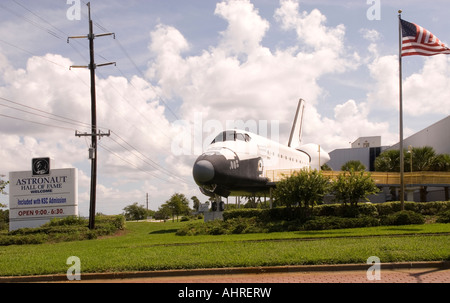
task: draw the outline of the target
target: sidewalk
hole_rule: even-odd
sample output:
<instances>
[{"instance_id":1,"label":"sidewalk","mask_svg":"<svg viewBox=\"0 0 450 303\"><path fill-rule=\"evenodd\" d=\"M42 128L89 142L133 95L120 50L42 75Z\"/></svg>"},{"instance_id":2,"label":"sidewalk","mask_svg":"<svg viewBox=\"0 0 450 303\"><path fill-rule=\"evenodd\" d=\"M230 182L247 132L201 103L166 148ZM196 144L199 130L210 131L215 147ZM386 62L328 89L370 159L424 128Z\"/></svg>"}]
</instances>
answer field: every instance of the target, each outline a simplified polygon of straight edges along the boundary
<instances>
[{"instance_id":1,"label":"sidewalk","mask_svg":"<svg viewBox=\"0 0 450 303\"><path fill-rule=\"evenodd\" d=\"M363 264L283 266L267 267L234 268L197 269L189 270L174 270L139 272L109 273L81 273L81 281L69 281L66 275L57 275L22 277L0 277L0 283L29 282L103 283L450 283L450 262L407 262L403 263L382 263L379 272L379 280L377 276L367 275L370 265Z\"/></svg>"},{"instance_id":2,"label":"sidewalk","mask_svg":"<svg viewBox=\"0 0 450 303\"><path fill-rule=\"evenodd\" d=\"M350 271L328 272L309 272L287 273L253 274L247 274L200 276L187 276L173 277L151 278L140 278L112 280L96 280L95 282L113 283L117 282L122 283L450 283L450 269L423 268L423 269L393 269L382 270L380 276L380 280L369 280L367 277L367 271ZM85 281L89 283L94 281Z\"/></svg>"}]
</instances>

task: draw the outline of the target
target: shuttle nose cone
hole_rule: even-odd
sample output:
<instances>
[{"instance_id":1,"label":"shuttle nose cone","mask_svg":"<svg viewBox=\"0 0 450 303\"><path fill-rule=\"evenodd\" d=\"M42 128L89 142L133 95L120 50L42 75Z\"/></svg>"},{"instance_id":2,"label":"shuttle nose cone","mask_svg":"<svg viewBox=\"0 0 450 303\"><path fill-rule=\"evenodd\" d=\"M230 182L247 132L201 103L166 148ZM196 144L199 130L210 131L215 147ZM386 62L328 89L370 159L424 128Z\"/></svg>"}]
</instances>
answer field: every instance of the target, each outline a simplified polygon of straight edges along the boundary
<instances>
[{"instance_id":1,"label":"shuttle nose cone","mask_svg":"<svg viewBox=\"0 0 450 303\"><path fill-rule=\"evenodd\" d=\"M215 174L214 167L210 161L204 160L200 160L194 164L193 171L193 176L196 183L200 184L205 183L212 180L213 179Z\"/></svg>"}]
</instances>

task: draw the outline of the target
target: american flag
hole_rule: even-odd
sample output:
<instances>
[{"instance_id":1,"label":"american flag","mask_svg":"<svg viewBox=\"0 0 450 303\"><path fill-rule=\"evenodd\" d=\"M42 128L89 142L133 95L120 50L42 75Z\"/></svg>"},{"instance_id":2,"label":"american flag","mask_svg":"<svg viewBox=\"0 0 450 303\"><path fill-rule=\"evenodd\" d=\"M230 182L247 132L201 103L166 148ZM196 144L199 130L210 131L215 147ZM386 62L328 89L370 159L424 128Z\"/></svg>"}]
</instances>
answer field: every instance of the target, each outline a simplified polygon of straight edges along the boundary
<instances>
[{"instance_id":1,"label":"american flag","mask_svg":"<svg viewBox=\"0 0 450 303\"><path fill-rule=\"evenodd\" d=\"M404 20L400 19L402 31L402 43L401 56L409 56L414 55L431 56L439 54L450 54L450 49L444 44L435 36L430 32L422 27Z\"/></svg>"}]
</instances>

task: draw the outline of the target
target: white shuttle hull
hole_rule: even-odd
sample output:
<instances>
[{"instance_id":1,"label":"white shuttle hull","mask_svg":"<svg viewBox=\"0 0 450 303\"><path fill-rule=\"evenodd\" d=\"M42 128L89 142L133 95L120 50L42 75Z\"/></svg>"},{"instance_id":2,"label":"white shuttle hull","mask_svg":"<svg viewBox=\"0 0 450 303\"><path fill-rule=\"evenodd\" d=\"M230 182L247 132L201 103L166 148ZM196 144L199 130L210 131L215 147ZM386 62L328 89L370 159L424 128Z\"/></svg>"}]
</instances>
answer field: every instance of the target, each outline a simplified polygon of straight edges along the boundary
<instances>
[{"instance_id":1,"label":"white shuttle hull","mask_svg":"<svg viewBox=\"0 0 450 303\"><path fill-rule=\"evenodd\" d=\"M290 169L318 169L330 159L328 153L320 149L320 145L312 144L307 144L299 146L301 133L301 120L298 116L303 114L303 110L299 110L304 100L300 100L288 147L279 143L246 131L236 130L227 130L219 134L203 154L197 158L193 168L194 179L204 194L210 196L218 195L224 197L247 194L269 192L270 187L274 187L265 176L267 171ZM293 134L298 136L296 141ZM290 147L297 144L296 148Z\"/></svg>"}]
</instances>

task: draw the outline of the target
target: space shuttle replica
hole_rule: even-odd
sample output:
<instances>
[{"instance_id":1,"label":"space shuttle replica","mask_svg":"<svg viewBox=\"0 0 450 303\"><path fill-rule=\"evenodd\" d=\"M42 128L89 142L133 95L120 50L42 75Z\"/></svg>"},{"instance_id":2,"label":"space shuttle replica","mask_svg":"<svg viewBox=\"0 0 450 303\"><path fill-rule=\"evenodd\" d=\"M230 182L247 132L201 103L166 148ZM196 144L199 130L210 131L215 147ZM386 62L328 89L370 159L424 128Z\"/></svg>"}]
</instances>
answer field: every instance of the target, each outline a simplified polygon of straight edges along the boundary
<instances>
[{"instance_id":1,"label":"space shuttle replica","mask_svg":"<svg viewBox=\"0 0 450 303\"><path fill-rule=\"evenodd\" d=\"M193 178L203 194L211 197L216 196L226 197L268 193L271 187L276 185L266 177L266 171L271 171L293 169L297 170L304 169L315 169L319 170L321 166L330 160L329 155L316 144L301 144L302 128L302 123L305 105L305 101L300 98L294 119L288 144L284 145L269 139L244 130L226 130L218 134L208 147L205 152L196 159L193 168Z\"/></svg>"}]
</instances>

